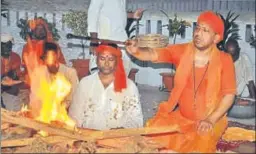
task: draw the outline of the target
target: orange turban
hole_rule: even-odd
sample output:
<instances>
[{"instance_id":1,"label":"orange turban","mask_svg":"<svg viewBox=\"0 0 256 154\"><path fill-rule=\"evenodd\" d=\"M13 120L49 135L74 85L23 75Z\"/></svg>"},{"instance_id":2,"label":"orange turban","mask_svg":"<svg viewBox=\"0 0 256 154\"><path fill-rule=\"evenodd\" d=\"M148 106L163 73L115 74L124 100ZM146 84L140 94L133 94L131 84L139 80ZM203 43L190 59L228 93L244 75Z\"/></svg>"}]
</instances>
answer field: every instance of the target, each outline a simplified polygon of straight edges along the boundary
<instances>
[{"instance_id":1,"label":"orange turban","mask_svg":"<svg viewBox=\"0 0 256 154\"><path fill-rule=\"evenodd\" d=\"M53 38L52 34L49 29L48 25L44 20L40 18L36 18L36 19L29 20L28 23L31 30L35 30L35 29L37 25L41 25L45 28L47 35L47 39L48 41L53 40Z\"/></svg>"},{"instance_id":2,"label":"orange turban","mask_svg":"<svg viewBox=\"0 0 256 154\"><path fill-rule=\"evenodd\" d=\"M115 74L114 87L115 92L120 92L127 87L126 79L126 75L123 64L122 57L122 53L120 49L117 49L108 45L99 45L96 49L97 54L100 53L106 52L110 52L112 54L117 57L117 65L115 70Z\"/></svg>"},{"instance_id":3,"label":"orange turban","mask_svg":"<svg viewBox=\"0 0 256 154\"><path fill-rule=\"evenodd\" d=\"M197 22L199 22L197 23L203 22L207 24L213 29L215 33L219 34L220 38L219 42L220 41L223 39L224 31L224 24L222 20L218 15L211 11L205 11L203 12L202 12L198 18Z\"/></svg>"}]
</instances>

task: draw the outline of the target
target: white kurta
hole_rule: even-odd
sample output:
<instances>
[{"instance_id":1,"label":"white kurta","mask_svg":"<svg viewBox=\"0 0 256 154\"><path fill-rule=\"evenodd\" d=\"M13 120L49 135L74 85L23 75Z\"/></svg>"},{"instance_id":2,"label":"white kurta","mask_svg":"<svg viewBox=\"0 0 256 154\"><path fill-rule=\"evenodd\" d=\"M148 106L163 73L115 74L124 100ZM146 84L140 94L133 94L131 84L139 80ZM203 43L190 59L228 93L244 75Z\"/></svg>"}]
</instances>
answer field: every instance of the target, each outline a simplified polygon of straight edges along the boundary
<instances>
[{"instance_id":1,"label":"white kurta","mask_svg":"<svg viewBox=\"0 0 256 154\"><path fill-rule=\"evenodd\" d=\"M126 0L91 0L90 5L88 11L88 34L90 34L90 32L97 32L98 34L98 38L105 39L110 39L114 40L123 41L127 40L127 36L125 30L126 23L127 21L126 4Z\"/></svg>"},{"instance_id":2,"label":"white kurta","mask_svg":"<svg viewBox=\"0 0 256 154\"><path fill-rule=\"evenodd\" d=\"M247 87L246 84L251 80L253 80L253 77L252 72L253 72L252 68L253 66L247 54L241 52L240 55L239 59L236 61L235 62L236 79L237 85L237 94L245 97L249 96L249 92Z\"/></svg>"},{"instance_id":3,"label":"white kurta","mask_svg":"<svg viewBox=\"0 0 256 154\"><path fill-rule=\"evenodd\" d=\"M126 0L91 0L90 5L88 11L88 20L87 18L88 25L88 33L90 36L90 32L97 32L98 34L98 38L103 39L107 39L119 41L126 41L128 38L125 29L127 21L126 4ZM126 52L123 50L122 52L124 61L124 65L125 71L128 77L132 64ZM97 67L96 62L96 56L92 55L90 59L90 70Z\"/></svg>"},{"instance_id":4,"label":"white kurta","mask_svg":"<svg viewBox=\"0 0 256 154\"><path fill-rule=\"evenodd\" d=\"M99 77L98 73L95 73L86 77L81 80L73 98L72 104L69 109L69 113L70 117L76 121L78 127L88 128L101 130L105 130L118 127L131 128L143 127L143 118L141 106L139 99L139 95L138 90L135 84L131 80L127 79L127 88L120 93L114 92L114 83L111 84L105 89Z\"/></svg>"}]
</instances>

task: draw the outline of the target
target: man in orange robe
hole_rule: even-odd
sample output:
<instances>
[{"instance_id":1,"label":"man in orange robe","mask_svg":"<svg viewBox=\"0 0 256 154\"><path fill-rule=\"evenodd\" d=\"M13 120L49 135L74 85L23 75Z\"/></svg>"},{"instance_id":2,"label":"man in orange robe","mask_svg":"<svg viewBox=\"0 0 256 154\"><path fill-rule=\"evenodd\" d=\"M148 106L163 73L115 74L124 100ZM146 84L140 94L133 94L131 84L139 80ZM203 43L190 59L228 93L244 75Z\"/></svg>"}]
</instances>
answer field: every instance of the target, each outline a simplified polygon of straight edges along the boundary
<instances>
[{"instance_id":1,"label":"man in orange robe","mask_svg":"<svg viewBox=\"0 0 256 154\"><path fill-rule=\"evenodd\" d=\"M30 37L31 40L30 47L29 47L28 43L25 44L23 48L22 55L22 62L25 66L25 74L26 80L29 84L29 79L27 75L27 64L24 63L25 56L27 56L29 52L35 52L37 58L37 62L40 64L42 64L43 63L41 59L41 57L43 53L43 46L44 42L53 42L57 44L59 50L58 51L58 55L60 63L66 64L65 59L58 44L55 42L54 41L52 34L52 32L50 32L48 25L43 19L39 18L33 20L29 20L28 22L30 30L31 28L32 34Z\"/></svg>"},{"instance_id":2,"label":"man in orange robe","mask_svg":"<svg viewBox=\"0 0 256 154\"><path fill-rule=\"evenodd\" d=\"M216 48L216 44L223 39L224 25L220 17L210 11L204 11L198 18L197 25L193 35L193 41L189 43L174 45L170 45L165 48L154 49L150 48L141 48L136 46L136 41L128 41L127 50L130 54L141 60L156 62L167 62L175 64L177 69L174 81L174 87L167 102L161 103L155 116L147 122L146 127L155 127L168 126L178 124L182 130L178 133L173 133L160 135L150 136L154 140L163 144L165 148L161 150L173 150L177 152L215 152L217 143L227 126L228 121L227 120L226 113L233 103L236 92L235 71L231 56L225 53L220 51ZM177 110L173 110L178 103L179 107Z\"/></svg>"}]
</instances>

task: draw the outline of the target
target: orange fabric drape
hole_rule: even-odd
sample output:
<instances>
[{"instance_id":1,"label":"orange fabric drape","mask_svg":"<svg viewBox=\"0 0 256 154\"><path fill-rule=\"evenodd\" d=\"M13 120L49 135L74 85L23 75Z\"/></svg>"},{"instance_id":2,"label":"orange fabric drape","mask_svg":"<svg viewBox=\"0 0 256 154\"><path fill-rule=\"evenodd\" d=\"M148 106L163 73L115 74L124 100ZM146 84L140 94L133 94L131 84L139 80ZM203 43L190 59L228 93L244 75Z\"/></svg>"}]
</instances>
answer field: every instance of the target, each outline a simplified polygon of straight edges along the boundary
<instances>
[{"instance_id":1,"label":"orange fabric drape","mask_svg":"<svg viewBox=\"0 0 256 154\"><path fill-rule=\"evenodd\" d=\"M21 65L21 60L20 56L16 53L12 51L10 54L9 63L8 61L9 65L9 70L15 70L18 75L20 75L21 71L20 69ZM5 62L4 64L4 60L5 59L1 58L1 75L2 75L6 73L8 72L5 72L6 66Z\"/></svg>"},{"instance_id":2,"label":"orange fabric drape","mask_svg":"<svg viewBox=\"0 0 256 154\"><path fill-rule=\"evenodd\" d=\"M162 126L179 125L181 129L181 133L173 133L161 135L154 135L148 136L151 138L155 141L165 145L165 149L170 149L177 152L184 153L194 152L213 153L216 151L216 145L221 136L225 130L227 126L227 119L228 118L224 117L216 123L212 132L202 135L198 134L197 131L197 125L195 121L190 120L186 118L181 115L180 111L174 111L174 112L163 114L154 118L154 119L147 122L147 127L157 127Z\"/></svg>"},{"instance_id":3,"label":"orange fabric drape","mask_svg":"<svg viewBox=\"0 0 256 154\"><path fill-rule=\"evenodd\" d=\"M23 48L22 55L22 59L24 58L24 54L28 54L25 52L36 52L36 54L38 58L38 62L42 61L41 60L40 57L42 56L43 52L43 45L45 41L50 42L51 42L55 43L58 47L58 52L59 62L65 64L66 64L66 62L60 47L59 47L58 43L56 43L53 39L52 32L50 32L48 25L43 19L38 18L38 19L29 20L28 23L31 30L35 30L36 26L38 25L42 25L45 29L47 34L45 35L47 36L45 40L31 40L31 44L33 49L33 51L28 49L28 43L25 44Z\"/></svg>"},{"instance_id":4,"label":"orange fabric drape","mask_svg":"<svg viewBox=\"0 0 256 154\"><path fill-rule=\"evenodd\" d=\"M164 103L160 105L160 109L164 110L164 109L168 108L168 111L172 111L177 104L182 92L186 85L188 79L191 74L193 65L194 50L194 46L193 43L188 43L185 48L183 48L185 51L182 56L181 58L175 74L174 83L175 86L172 91L171 96L168 100L168 103ZM209 110L206 116L211 112L212 108L218 104L215 103L219 102L218 97L218 96L220 89L220 70L221 66L220 57L220 52L217 48L217 47L212 48L212 53L211 58L209 62L209 69L207 75L207 76L209 80L206 92L206 96L207 100L206 100L208 108L207 109Z\"/></svg>"},{"instance_id":5,"label":"orange fabric drape","mask_svg":"<svg viewBox=\"0 0 256 154\"><path fill-rule=\"evenodd\" d=\"M31 40L34 51L33 52L34 52L36 52L37 58L40 63L42 61L41 58L41 57L43 53L43 47L44 41L42 40ZM67 64L66 63L63 53L62 54L61 49L58 44L54 42L57 45L58 49L59 62L63 64ZM24 54L28 53L28 52L32 52L32 51L29 50L28 48L28 44L26 43L23 48L22 55L22 59L24 59ZM48 42L52 42L54 41L50 41ZM24 64L24 60L22 60L23 62Z\"/></svg>"},{"instance_id":6,"label":"orange fabric drape","mask_svg":"<svg viewBox=\"0 0 256 154\"><path fill-rule=\"evenodd\" d=\"M188 44L176 45L162 49L158 49L159 57L160 62L172 61L177 65L177 69L174 81L175 86L167 102L161 103L155 116L147 122L146 127L155 127L178 124L182 128L182 133L177 133L161 135L151 136L154 139L159 142L165 143L167 149L170 149L179 152L215 152L217 142L227 126L227 120L225 116L215 124L213 132L202 136L203 135L197 134L196 128L197 121L205 119L210 114L217 108L223 95L227 93L235 93L235 79L234 66L231 57L225 53L221 53L215 46L212 50L206 77L203 81L197 94L196 105L196 109L193 110L193 75L192 66L193 68L194 47L192 43ZM195 75L197 81L201 80L206 68L196 68ZM177 111L171 112L177 104L179 101L179 108ZM222 73L224 69L226 72ZM195 84L198 85L198 82Z\"/></svg>"},{"instance_id":7,"label":"orange fabric drape","mask_svg":"<svg viewBox=\"0 0 256 154\"><path fill-rule=\"evenodd\" d=\"M31 41L30 44L26 43L23 48L22 55L22 64L23 64L25 68L24 73L25 79L27 84L29 85L30 81L27 71L26 65L24 62L24 60L25 56L29 54L29 52L35 52L37 58L37 62L40 64L42 64L43 63L41 59L41 57L43 53L43 46L45 41L50 42L51 42L55 43L58 47L58 52L59 62L65 64L66 64L66 62L63 54L59 45L53 39L52 33L50 31L48 25L44 20L39 18L39 19L28 20L29 28L30 26L31 30L35 30L36 26L39 25L40 25L44 26L47 34L46 36L47 36L46 40L29 40ZM30 46L32 47L27 47Z\"/></svg>"}]
</instances>

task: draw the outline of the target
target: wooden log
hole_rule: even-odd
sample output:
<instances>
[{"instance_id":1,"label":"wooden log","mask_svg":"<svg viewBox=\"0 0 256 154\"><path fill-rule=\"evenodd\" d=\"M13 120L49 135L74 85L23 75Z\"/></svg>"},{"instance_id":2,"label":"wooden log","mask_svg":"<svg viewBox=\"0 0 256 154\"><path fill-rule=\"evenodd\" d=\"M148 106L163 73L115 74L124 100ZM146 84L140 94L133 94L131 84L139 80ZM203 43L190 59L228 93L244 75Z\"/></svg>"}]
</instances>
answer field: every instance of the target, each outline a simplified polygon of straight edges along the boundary
<instances>
[{"instance_id":1,"label":"wooden log","mask_svg":"<svg viewBox=\"0 0 256 154\"><path fill-rule=\"evenodd\" d=\"M71 138L74 139L86 141L90 139L86 136L83 136L79 133L75 131L72 131L61 128L59 128L55 126L51 126L51 125L36 121L35 120L20 116L17 113L8 111L4 109L1 109L1 119L2 121L20 125L25 127L34 129L37 131L45 131L51 134L58 135Z\"/></svg>"},{"instance_id":2,"label":"wooden log","mask_svg":"<svg viewBox=\"0 0 256 154\"><path fill-rule=\"evenodd\" d=\"M16 147L29 145L37 138L33 137L30 137L32 138L15 139L11 140L5 140L1 141L1 148L10 147ZM42 140L50 144L54 144L65 141L76 141L69 138L61 136L49 136L47 137L42 137Z\"/></svg>"},{"instance_id":3,"label":"wooden log","mask_svg":"<svg viewBox=\"0 0 256 154\"><path fill-rule=\"evenodd\" d=\"M143 135L162 134L168 133L179 132L180 130L178 125L172 125L174 126L160 127L154 127L138 128L120 129L110 130L96 131L91 133L90 136L93 138L98 139L96 140L103 139L115 138L122 137L134 136Z\"/></svg>"},{"instance_id":4,"label":"wooden log","mask_svg":"<svg viewBox=\"0 0 256 154\"><path fill-rule=\"evenodd\" d=\"M14 147L20 147L29 145L37 138L35 137L32 137L28 138L16 139L2 140L1 143L1 148ZM49 136L47 137L41 137L41 139L49 144L56 144L65 142L66 143L70 143L70 145L76 141L78 141L79 140L71 139L66 137L60 136ZM119 145L113 145L118 143L116 142L112 142L117 140L112 139L106 139L106 142L105 139L101 140L100 140L99 144L97 141L97 145L102 146L100 147L111 148L119 147ZM111 141L111 143L109 144L106 143L109 141ZM118 141L122 140L120 139L122 138L118 138ZM128 139L124 138L125 141Z\"/></svg>"},{"instance_id":5,"label":"wooden log","mask_svg":"<svg viewBox=\"0 0 256 154\"><path fill-rule=\"evenodd\" d=\"M9 128L9 126L10 128L12 124L10 123L2 122L1 125L1 131Z\"/></svg>"},{"instance_id":6,"label":"wooden log","mask_svg":"<svg viewBox=\"0 0 256 154\"><path fill-rule=\"evenodd\" d=\"M100 139L113 138L132 136L144 135L153 134L169 133L176 132L180 130L178 126L178 125L171 126L167 127L149 128L142 128L120 129L112 130L98 131L79 129L78 127L77 131L72 131L62 128L61 128L40 122L36 121L32 119L20 116L17 113L8 111L4 109L1 109L1 119L2 121L20 125L26 127L34 129L38 131L45 131L49 133L50 134L57 135L70 138L73 139L87 141L95 141Z\"/></svg>"},{"instance_id":7,"label":"wooden log","mask_svg":"<svg viewBox=\"0 0 256 154\"><path fill-rule=\"evenodd\" d=\"M106 148L122 148L128 144L135 141L134 140L132 137L123 137L125 138L120 138L106 139L98 140L96 143L98 146ZM30 145L36 138L37 137L32 137L30 138L14 139L6 140L2 140L1 143L1 148L14 147L20 147ZM78 140L76 140L61 136L50 136L46 137L41 137L42 140L49 144L55 144L53 145L60 143L69 143L69 145L73 145L73 143ZM155 148L161 148L164 146L157 143L151 143L154 144ZM146 138L145 140L147 140Z\"/></svg>"},{"instance_id":8,"label":"wooden log","mask_svg":"<svg viewBox=\"0 0 256 154\"><path fill-rule=\"evenodd\" d=\"M138 136L139 140L134 137L124 137L122 138L115 138L109 139L97 140L97 145L102 146L100 147L116 148L121 149L125 147L130 144L132 144L136 142L142 144L142 143L147 144L155 148L163 148L164 146L163 144L156 142L148 138L144 137L139 138Z\"/></svg>"}]
</instances>

